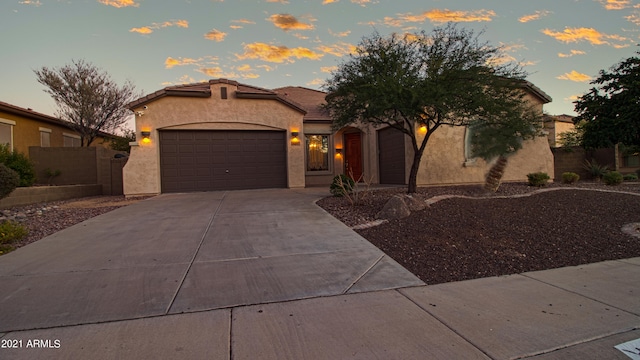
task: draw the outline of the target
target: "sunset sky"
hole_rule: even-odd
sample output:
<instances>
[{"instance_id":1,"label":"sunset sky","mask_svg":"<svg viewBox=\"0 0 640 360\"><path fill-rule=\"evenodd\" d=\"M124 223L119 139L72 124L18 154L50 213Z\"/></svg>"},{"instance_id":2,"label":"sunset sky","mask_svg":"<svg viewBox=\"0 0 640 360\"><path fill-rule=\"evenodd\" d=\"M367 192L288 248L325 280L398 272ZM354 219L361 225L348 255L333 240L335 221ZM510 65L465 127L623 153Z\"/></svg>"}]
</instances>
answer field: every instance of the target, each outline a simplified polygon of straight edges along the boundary
<instances>
[{"instance_id":1,"label":"sunset sky","mask_svg":"<svg viewBox=\"0 0 640 360\"><path fill-rule=\"evenodd\" d=\"M72 59L83 59L105 70L119 83L130 79L142 93L147 94L171 85L203 81L214 78L226 78L269 89L291 85L318 89L361 39L377 31L382 34L428 31L449 21L459 22L459 26L485 32L481 38L497 46L503 46L511 60L520 62L530 74L528 79L552 97L554 101L544 107L548 114L574 114L572 100L590 89L589 81L597 77L599 72L636 53L640 39L640 2L629 0L476 0L245 0L3 0L0 4L0 100L55 116L55 104L37 81L33 71L43 66L57 67L70 63Z\"/></svg>"}]
</instances>

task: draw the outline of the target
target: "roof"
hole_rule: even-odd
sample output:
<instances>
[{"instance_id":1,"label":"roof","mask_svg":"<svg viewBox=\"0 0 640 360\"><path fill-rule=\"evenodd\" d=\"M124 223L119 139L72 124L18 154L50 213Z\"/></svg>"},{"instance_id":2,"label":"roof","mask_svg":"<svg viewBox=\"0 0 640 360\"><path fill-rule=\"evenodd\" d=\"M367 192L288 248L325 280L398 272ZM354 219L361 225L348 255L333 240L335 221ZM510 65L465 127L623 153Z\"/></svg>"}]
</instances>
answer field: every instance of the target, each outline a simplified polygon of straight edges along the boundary
<instances>
[{"instance_id":1,"label":"roof","mask_svg":"<svg viewBox=\"0 0 640 360\"><path fill-rule=\"evenodd\" d=\"M73 131L76 131L73 124L67 121L48 115L34 111L29 108L24 108L4 102L0 101L0 111L27 118L61 126L65 127ZM100 131L99 131L97 135L104 137L110 137L119 136Z\"/></svg>"},{"instance_id":2,"label":"roof","mask_svg":"<svg viewBox=\"0 0 640 360\"><path fill-rule=\"evenodd\" d=\"M552 122L550 121L557 122L569 123L573 124L574 123L573 118L574 120L574 116L563 114L561 115L545 115L545 121L548 122Z\"/></svg>"},{"instance_id":3,"label":"roof","mask_svg":"<svg viewBox=\"0 0 640 360\"><path fill-rule=\"evenodd\" d=\"M524 80L524 85L532 94L536 96L542 100L544 104L552 102L552 98L547 94L539 88L532 83L528 81Z\"/></svg>"},{"instance_id":4,"label":"roof","mask_svg":"<svg viewBox=\"0 0 640 360\"><path fill-rule=\"evenodd\" d=\"M205 82L177 85L164 88L134 101L128 104L127 107L132 110L138 107L157 100L163 97L168 96L200 97L205 98L211 97L211 85L216 84L227 84L236 87L235 95L237 98L254 99L270 99L278 101L306 115L306 110L299 104L285 97L280 96L275 92L271 90L244 84L239 83L235 81L226 79L213 79Z\"/></svg>"},{"instance_id":5,"label":"roof","mask_svg":"<svg viewBox=\"0 0 640 360\"><path fill-rule=\"evenodd\" d=\"M327 93L317 90L302 87L291 86L274 89L274 91L282 97L292 100L301 105L305 109L307 113L304 117L304 121L332 121L332 119L329 115L321 106L326 103L325 98Z\"/></svg>"}]
</instances>

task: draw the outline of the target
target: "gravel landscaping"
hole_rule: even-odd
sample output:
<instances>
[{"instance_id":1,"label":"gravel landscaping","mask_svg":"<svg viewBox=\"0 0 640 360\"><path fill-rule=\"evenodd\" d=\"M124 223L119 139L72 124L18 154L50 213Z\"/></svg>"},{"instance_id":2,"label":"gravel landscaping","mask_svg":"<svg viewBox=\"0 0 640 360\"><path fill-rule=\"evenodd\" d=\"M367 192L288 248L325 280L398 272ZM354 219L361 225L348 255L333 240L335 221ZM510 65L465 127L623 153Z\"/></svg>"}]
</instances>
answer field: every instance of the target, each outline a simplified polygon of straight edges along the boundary
<instances>
[{"instance_id":1,"label":"gravel landscaping","mask_svg":"<svg viewBox=\"0 0 640 360\"><path fill-rule=\"evenodd\" d=\"M421 188L416 196L425 199L448 194L466 196L472 198L452 198L441 200L423 210L412 213L409 217L362 229L356 231L428 284L432 284L540 270L640 256L640 238L622 230L625 225L640 222L640 196L621 193L626 191L640 195L640 183L630 183L614 187L587 182L572 186L582 189L576 190L561 184L549 184L544 190L554 189L524 197L510 198L515 195L530 194L539 189L522 184L503 184L497 193L489 195L478 186L460 186ZM372 191L361 205L352 206L343 198L330 197L319 200L318 205L349 226L357 227L375 220L375 215L392 195L403 193L404 189L392 188ZM632 231L639 232L636 225Z\"/></svg>"}]
</instances>

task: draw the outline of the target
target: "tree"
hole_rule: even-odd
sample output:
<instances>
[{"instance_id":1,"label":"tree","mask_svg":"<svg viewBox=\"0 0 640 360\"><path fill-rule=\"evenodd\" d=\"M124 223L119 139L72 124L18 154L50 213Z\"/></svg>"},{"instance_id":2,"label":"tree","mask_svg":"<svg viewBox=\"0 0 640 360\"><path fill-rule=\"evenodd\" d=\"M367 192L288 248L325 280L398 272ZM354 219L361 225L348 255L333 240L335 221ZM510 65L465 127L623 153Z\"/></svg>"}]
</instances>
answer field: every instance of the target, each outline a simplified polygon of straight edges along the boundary
<instances>
[{"instance_id":1,"label":"tree","mask_svg":"<svg viewBox=\"0 0 640 360\"><path fill-rule=\"evenodd\" d=\"M441 125L466 126L473 121L492 121L521 112L522 88L526 74L517 64L501 61L504 57L501 49L480 41L479 36L472 31L458 28L453 23L435 29L429 34L424 32L383 37L377 33L362 40L354 54L345 62L341 64L324 86L328 93L326 108L333 117L335 129L357 123L379 126L387 125L404 133L411 140L414 156L409 178L408 193L414 193L417 188L417 174L423 153L430 137ZM423 125L427 131L423 137L417 129Z\"/></svg>"},{"instance_id":2,"label":"tree","mask_svg":"<svg viewBox=\"0 0 640 360\"><path fill-rule=\"evenodd\" d=\"M134 130L128 129L123 129L123 135L110 138L110 149L118 151L125 151L129 154L131 146L129 144L136 141L136 134Z\"/></svg>"},{"instance_id":3,"label":"tree","mask_svg":"<svg viewBox=\"0 0 640 360\"><path fill-rule=\"evenodd\" d=\"M579 115L574 118L574 123L583 133L583 143L586 148L593 148L612 147L620 142L626 145L640 145L640 58L634 56L620 62L609 69L609 71L601 70L598 78L590 82L595 86L587 93L581 96L574 102L576 111Z\"/></svg>"},{"instance_id":4,"label":"tree","mask_svg":"<svg viewBox=\"0 0 640 360\"><path fill-rule=\"evenodd\" d=\"M496 192L501 184L501 180L507 165L509 156L514 154L521 149L525 140L529 140L542 135L542 116L524 102L519 102L517 98L513 98L513 104L508 104L514 111L510 115L489 120L477 120L470 125L472 132L471 138L472 154L487 161L496 160L487 174L484 188L489 191ZM520 108L520 113L516 110Z\"/></svg>"},{"instance_id":5,"label":"tree","mask_svg":"<svg viewBox=\"0 0 640 360\"><path fill-rule=\"evenodd\" d=\"M125 106L139 96L135 91L135 86L127 81L121 88L114 82L108 74L95 66L82 60L72 60L72 63L62 67L50 69L46 67L34 71L39 82L47 87L44 91L51 95L58 107L57 116L69 122L74 129L80 134L82 146L89 146L95 139L100 132L112 133L125 122L129 111Z\"/></svg>"}]
</instances>

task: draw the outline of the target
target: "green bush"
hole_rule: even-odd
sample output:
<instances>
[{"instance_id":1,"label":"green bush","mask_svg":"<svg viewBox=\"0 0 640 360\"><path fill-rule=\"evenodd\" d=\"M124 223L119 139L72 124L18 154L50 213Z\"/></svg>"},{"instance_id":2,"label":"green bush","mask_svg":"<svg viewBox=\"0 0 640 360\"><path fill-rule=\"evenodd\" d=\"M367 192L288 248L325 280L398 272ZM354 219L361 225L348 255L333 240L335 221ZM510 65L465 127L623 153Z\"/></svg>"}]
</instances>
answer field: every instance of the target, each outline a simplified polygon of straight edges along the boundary
<instances>
[{"instance_id":1,"label":"green bush","mask_svg":"<svg viewBox=\"0 0 640 360\"><path fill-rule=\"evenodd\" d=\"M7 196L18 186L20 181L18 173L4 165L5 164L0 163L0 199L1 199Z\"/></svg>"},{"instance_id":2,"label":"green bush","mask_svg":"<svg viewBox=\"0 0 640 360\"><path fill-rule=\"evenodd\" d=\"M18 186L23 187L27 187L34 184L36 177L34 165L25 155L15 151L11 151L8 145L0 145L0 163L4 164L9 168L17 172L21 181Z\"/></svg>"},{"instance_id":3,"label":"green bush","mask_svg":"<svg viewBox=\"0 0 640 360\"><path fill-rule=\"evenodd\" d=\"M11 221L3 221L0 225L0 255L14 250L14 243L22 239L27 236L28 232L26 228L21 224L17 222Z\"/></svg>"},{"instance_id":4,"label":"green bush","mask_svg":"<svg viewBox=\"0 0 640 360\"><path fill-rule=\"evenodd\" d=\"M623 181L623 177L619 172L615 171L608 171L603 177L603 179L606 185L610 185L612 186L621 184Z\"/></svg>"},{"instance_id":5,"label":"green bush","mask_svg":"<svg viewBox=\"0 0 640 360\"><path fill-rule=\"evenodd\" d=\"M596 160L592 160L592 161L585 160L583 167L588 171L592 178L596 179L597 180L601 180L607 172L608 170L608 165L601 165L596 162Z\"/></svg>"},{"instance_id":6,"label":"green bush","mask_svg":"<svg viewBox=\"0 0 640 360\"><path fill-rule=\"evenodd\" d=\"M343 174L339 174L341 175L336 175L333 179L332 183L330 186L330 191L332 195L337 197L341 197L353 191L355 184L354 180Z\"/></svg>"},{"instance_id":7,"label":"green bush","mask_svg":"<svg viewBox=\"0 0 640 360\"><path fill-rule=\"evenodd\" d=\"M533 186L540 187L544 186L548 181L550 178L548 174L544 172L535 172L537 173L533 173L527 174L528 182L529 186Z\"/></svg>"},{"instance_id":8,"label":"green bush","mask_svg":"<svg viewBox=\"0 0 640 360\"><path fill-rule=\"evenodd\" d=\"M562 174L562 182L566 184L573 184L577 182L580 178L581 177L577 174L573 172L566 172Z\"/></svg>"},{"instance_id":9,"label":"green bush","mask_svg":"<svg viewBox=\"0 0 640 360\"><path fill-rule=\"evenodd\" d=\"M623 180L626 181L637 181L639 176L633 173L629 173L631 174L626 174L623 176Z\"/></svg>"}]
</instances>

